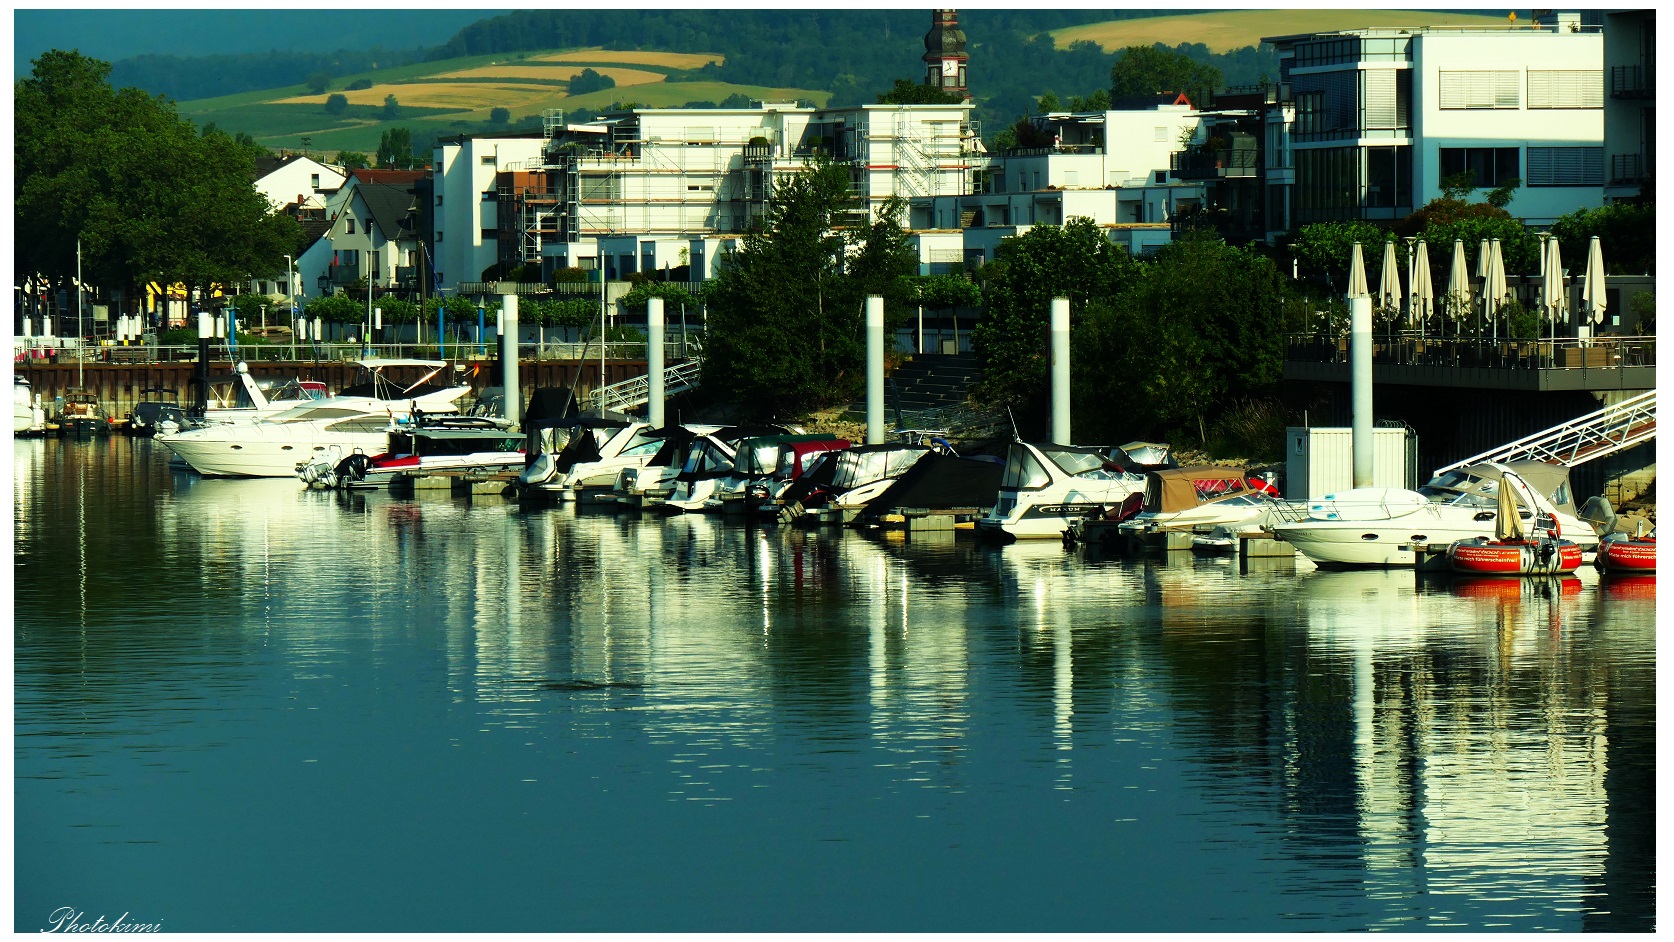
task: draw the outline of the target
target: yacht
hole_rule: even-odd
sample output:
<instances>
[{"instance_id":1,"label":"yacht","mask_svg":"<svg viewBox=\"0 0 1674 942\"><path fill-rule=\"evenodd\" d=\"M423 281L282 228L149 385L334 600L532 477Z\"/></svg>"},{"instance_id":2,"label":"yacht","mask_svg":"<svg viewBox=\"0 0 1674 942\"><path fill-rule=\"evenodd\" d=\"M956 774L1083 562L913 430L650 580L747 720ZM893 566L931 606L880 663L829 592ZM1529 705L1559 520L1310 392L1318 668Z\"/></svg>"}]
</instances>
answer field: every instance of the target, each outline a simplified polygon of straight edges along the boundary
<instances>
[{"instance_id":1,"label":"yacht","mask_svg":"<svg viewBox=\"0 0 1674 942\"><path fill-rule=\"evenodd\" d=\"M1416 491L1390 488L1358 488L1325 495L1271 528L1276 537L1287 542L1321 567L1379 567L1415 565L1417 546L1494 536L1498 511L1498 490L1504 473L1511 470L1551 504L1560 535L1590 553L1597 549L1598 537L1591 525L1576 516L1569 489L1567 468L1535 461L1504 463L1485 462L1443 473ZM1520 509L1519 516L1532 519L1532 510Z\"/></svg>"},{"instance_id":2,"label":"yacht","mask_svg":"<svg viewBox=\"0 0 1674 942\"><path fill-rule=\"evenodd\" d=\"M335 445L343 454L384 452L389 429L414 421L414 414L457 412L457 400L471 390L468 385L437 386L430 381L450 365L444 360L370 359L357 362L367 375L366 382L345 388L335 397L308 401L275 414L238 423L209 425L156 437L178 457L204 476L288 477ZM394 370L418 370L422 377L411 383L396 383L387 374Z\"/></svg>"},{"instance_id":3,"label":"yacht","mask_svg":"<svg viewBox=\"0 0 1674 942\"><path fill-rule=\"evenodd\" d=\"M1027 443L1015 439L1009 449L996 502L976 523L977 534L1000 540L1062 538L1073 522L1116 506L1144 489L1147 478L1121 448L1109 446L1077 446Z\"/></svg>"}]
</instances>

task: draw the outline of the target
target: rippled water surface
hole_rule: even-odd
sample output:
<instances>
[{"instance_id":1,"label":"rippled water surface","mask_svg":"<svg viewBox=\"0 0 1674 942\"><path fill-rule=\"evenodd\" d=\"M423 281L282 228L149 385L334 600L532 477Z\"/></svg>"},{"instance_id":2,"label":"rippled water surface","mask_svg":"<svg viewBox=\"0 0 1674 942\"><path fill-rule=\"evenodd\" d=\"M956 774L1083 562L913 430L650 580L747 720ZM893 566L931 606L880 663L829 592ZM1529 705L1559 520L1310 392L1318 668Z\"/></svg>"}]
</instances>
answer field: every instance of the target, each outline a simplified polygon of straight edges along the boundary
<instances>
[{"instance_id":1,"label":"rippled water surface","mask_svg":"<svg viewBox=\"0 0 1674 942\"><path fill-rule=\"evenodd\" d=\"M59 907L177 930L925 930L982 931L1644 930L1654 927L1654 588L1585 578L1565 589L1416 580L1411 572L1328 573L1282 563L1241 575L1234 561L1097 559L1052 543L991 548L952 534L898 538L740 527L704 517L614 516L501 502L305 492L295 480L220 481L170 471L161 445L123 440L14 443L15 929L41 930Z\"/></svg>"}]
</instances>

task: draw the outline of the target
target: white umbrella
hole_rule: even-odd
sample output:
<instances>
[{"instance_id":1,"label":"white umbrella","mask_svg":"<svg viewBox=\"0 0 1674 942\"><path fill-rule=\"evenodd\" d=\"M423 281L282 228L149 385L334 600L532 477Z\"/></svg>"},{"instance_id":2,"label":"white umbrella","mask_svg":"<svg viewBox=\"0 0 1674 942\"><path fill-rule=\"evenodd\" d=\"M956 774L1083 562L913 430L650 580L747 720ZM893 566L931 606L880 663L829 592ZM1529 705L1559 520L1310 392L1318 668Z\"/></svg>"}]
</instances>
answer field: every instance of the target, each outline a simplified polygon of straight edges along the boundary
<instances>
[{"instance_id":1,"label":"white umbrella","mask_svg":"<svg viewBox=\"0 0 1674 942\"><path fill-rule=\"evenodd\" d=\"M1502 249L1500 240L1494 239L1491 244L1487 281L1484 289L1488 300L1488 307L1493 323L1494 336L1497 342L1497 320L1499 308L1508 291L1504 266Z\"/></svg>"},{"instance_id":2,"label":"white umbrella","mask_svg":"<svg viewBox=\"0 0 1674 942\"><path fill-rule=\"evenodd\" d=\"M1567 307L1564 295L1562 268L1558 239L1554 237L1548 241L1548 253L1543 280L1543 304L1549 312L1552 339L1556 340L1557 322Z\"/></svg>"},{"instance_id":3,"label":"white umbrella","mask_svg":"<svg viewBox=\"0 0 1674 942\"><path fill-rule=\"evenodd\" d=\"M1386 241L1383 264L1376 303L1381 307L1398 311L1400 304L1400 285L1394 241Z\"/></svg>"},{"instance_id":4,"label":"white umbrella","mask_svg":"<svg viewBox=\"0 0 1674 942\"><path fill-rule=\"evenodd\" d=\"M1470 287L1469 274L1464 246L1462 240L1455 239L1452 267L1448 289L1446 307L1449 315L1457 322L1463 320L1464 311L1468 310L1470 295Z\"/></svg>"},{"instance_id":5,"label":"white umbrella","mask_svg":"<svg viewBox=\"0 0 1674 942\"><path fill-rule=\"evenodd\" d=\"M1432 282L1426 242L1421 240L1416 243L1412 277L1414 300L1417 308L1416 315L1421 325L1427 322L1434 313L1434 287Z\"/></svg>"},{"instance_id":6,"label":"white umbrella","mask_svg":"<svg viewBox=\"0 0 1674 942\"><path fill-rule=\"evenodd\" d=\"M1361 244L1356 241L1353 246L1350 263L1348 287L1346 296L1350 298L1368 296L1364 262Z\"/></svg>"},{"instance_id":7,"label":"white umbrella","mask_svg":"<svg viewBox=\"0 0 1674 942\"><path fill-rule=\"evenodd\" d=\"M1588 308L1590 324L1599 324L1603 321L1607 305L1606 288L1606 280L1600 238L1594 234L1591 238L1587 262L1583 277L1582 301Z\"/></svg>"}]
</instances>

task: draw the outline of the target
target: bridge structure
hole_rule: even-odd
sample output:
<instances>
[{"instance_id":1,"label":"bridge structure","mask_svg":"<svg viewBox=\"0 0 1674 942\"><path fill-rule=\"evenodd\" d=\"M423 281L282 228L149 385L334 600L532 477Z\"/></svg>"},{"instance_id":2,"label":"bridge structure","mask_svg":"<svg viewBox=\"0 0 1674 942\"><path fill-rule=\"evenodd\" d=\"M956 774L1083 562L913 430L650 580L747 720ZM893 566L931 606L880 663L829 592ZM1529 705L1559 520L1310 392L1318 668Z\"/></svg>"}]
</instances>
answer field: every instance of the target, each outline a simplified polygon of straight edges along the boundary
<instances>
[{"instance_id":1,"label":"bridge structure","mask_svg":"<svg viewBox=\"0 0 1674 942\"><path fill-rule=\"evenodd\" d=\"M1539 432L1437 469L1436 475L1483 461L1505 462L1521 460L1535 460L1572 467L1627 450L1656 437L1656 390L1653 389L1630 398Z\"/></svg>"}]
</instances>

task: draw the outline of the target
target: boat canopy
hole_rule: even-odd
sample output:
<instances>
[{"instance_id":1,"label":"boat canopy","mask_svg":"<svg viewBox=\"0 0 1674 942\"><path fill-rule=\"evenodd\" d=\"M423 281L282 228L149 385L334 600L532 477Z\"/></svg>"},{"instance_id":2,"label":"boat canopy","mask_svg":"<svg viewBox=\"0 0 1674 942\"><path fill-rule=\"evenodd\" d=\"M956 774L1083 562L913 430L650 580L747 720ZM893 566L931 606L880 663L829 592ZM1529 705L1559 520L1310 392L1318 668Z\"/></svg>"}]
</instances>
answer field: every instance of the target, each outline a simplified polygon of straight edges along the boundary
<instances>
[{"instance_id":1,"label":"boat canopy","mask_svg":"<svg viewBox=\"0 0 1674 942\"><path fill-rule=\"evenodd\" d=\"M864 517L877 517L900 508L935 510L967 510L974 513L992 507L996 501L1004 468L1002 463L986 457L963 457L932 452L921 457L876 498L866 505Z\"/></svg>"},{"instance_id":2,"label":"boat canopy","mask_svg":"<svg viewBox=\"0 0 1674 942\"><path fill-rule=\"evenodd\" d=\"M1144 510L1151 513L1171 513L1189 509L1211 500L1248 489L1241 469L1221 466L1198 466L1148 472Z\"/></svg>"}]
</instances>

